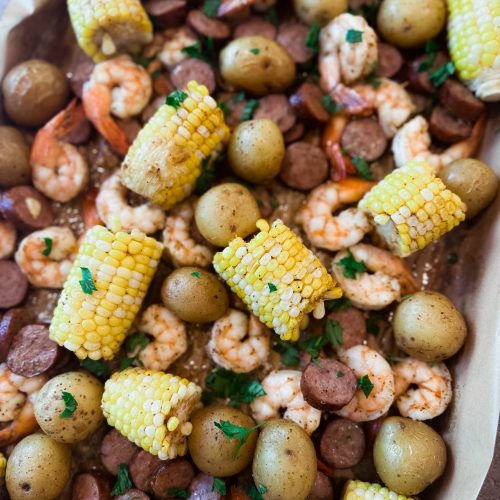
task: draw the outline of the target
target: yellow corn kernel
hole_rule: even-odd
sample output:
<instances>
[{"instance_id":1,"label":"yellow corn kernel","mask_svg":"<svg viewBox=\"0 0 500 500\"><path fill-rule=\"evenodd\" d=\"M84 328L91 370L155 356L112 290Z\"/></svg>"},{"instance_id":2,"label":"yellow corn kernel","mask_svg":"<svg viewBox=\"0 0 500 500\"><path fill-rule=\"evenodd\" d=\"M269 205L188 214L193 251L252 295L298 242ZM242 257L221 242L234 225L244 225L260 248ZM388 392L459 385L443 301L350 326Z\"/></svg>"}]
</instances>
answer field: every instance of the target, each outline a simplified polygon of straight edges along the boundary
<instances>
[{"instance_id":1,"label":"yellow corn kernel","mask_svg":"<svg viewBox=\"0 0 500 500\"><path fill-rule=\"evenodd\" d=\"M413 497L407 497L403 495L400 495L379 484L364 482L357 480L347 480L342 498L342 500L418 500Z\"/></svg>"}]
</instances>

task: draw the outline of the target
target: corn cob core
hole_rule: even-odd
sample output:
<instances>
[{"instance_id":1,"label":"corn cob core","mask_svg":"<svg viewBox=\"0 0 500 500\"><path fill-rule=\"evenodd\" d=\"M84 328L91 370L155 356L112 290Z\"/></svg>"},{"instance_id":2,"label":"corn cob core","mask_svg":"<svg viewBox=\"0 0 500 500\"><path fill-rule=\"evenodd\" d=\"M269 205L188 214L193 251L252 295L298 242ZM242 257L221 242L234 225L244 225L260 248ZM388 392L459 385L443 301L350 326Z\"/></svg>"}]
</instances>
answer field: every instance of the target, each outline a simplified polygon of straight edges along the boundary
<instances>
[{"instance_id":1,"label":"corn cob core","mask_svg":"<svg viewBox=\"0 0 500 500\"><path fill-rule=\"evenodd\" d=\"M417 500L413 497L408 497L398 494L379 484L364 482L357 480L348 480L344 490L343 500Z\"/></svg>"},{"instance_id":2,"label":"corn cob core","mask_svg":"<svg viewBox=\"0 0 500 500\"><path fill-rule=\"evenodd\" d=\"M403 257L423 248L456 226L465 219L466 206L457 195L447 189L442 181L434 175L432 168L422 160L411 160L402 167L393 171L367 193L359 203L358 208L372 216L378 232L396 254Z\"/></svg>"},{"instance_id":3,"label":"corn cob core","mask_svg":"<svg viewBox=\"0 0 500 500\"><path fill-rule=\"evenodd\" d=\"M450 52L459 76L462 80L466 81L471 89L481 99L489 101L500 100L500 0L448 0L449 17L448 22L448 39Z\"/></svg>"},{"instance_id":4,"label":"corn cob core","mask_svg":"<svg viewBox=\"0 0 500 500\"><path fill-rule=\"evenodd\" d=\"M131 368L124 371L115 373L106 381L102 401L102 409L108 423L135 444L163 460L185 454L187 450L186 437L192 432L192 425L189 421L191 412L200 406L201 388L186 379L159 371Z\"/></svg>"},{"instance_id":5,"label":"corn cob core","mask_svg":"<svg viewBox=\"0 0 500 500\"><path fill-rule=\"evenodd\" d=\"M214 256L213 265L217 272L260 320L279 334L283 340L297 340L299 336L299 325L306 314L323 305L324 298L338 298L343 293L321 263L301 241L296 234L277 219L270 228L266 221L258 220L257 227L261 230L247 243L240 237L233 239L225 249Z\"/></svg>"},{"instance_id":6,"label":"corn cob core","mask_svg":"<svg viewBox=\"0 0 500 500\"><path fill-rule=\"evenodd\" d=\"M134 229L130 234L121 231L114 233L101 226L94 226L86 234L61 293L50 327L50 338L76 354L78 358L83 359L87 357L96 360L101 358L110 359L118 350L141 305L149 285L157 267L162 251L162 244ZM84 292L80 281L84 278L82 268L87 268L97 289L90 294Z\"/></svg>"},{"instance_id":7,"label":"corn cob core","mask_svg":"<svg viewBox=\"0 0 500 500\"><path fill-rule=\"evenodd\" d=\"M224 121L223 113L209 93L206 87L192 80L187 86L187 96L177 109L167 104L161 106L137 136L122 164L122 183L131 190L151 200L164 209L168 209L184 199L191 193L201 172L201 161L223 145L229 140L229 130Z\"/></svg>"},{"instance_id":8,"label":"corn cob core","mask_svg":"<svg viewBox=\"0 0 500 500\"><path fill-rule=\"evenodd\" d=\"M0 479L2 479L5 477L6 465L6 461L7 463L5 456L0 451Z\"/></svg>"},{"instance_id":9,"label":"corn cob core","mask_svg":"<svg viewBox=\"0 0 500 500\"><path fill-rule=\"evenodd\" d=\"M79 45L97 63L115 55L119 52L132 53L139 51L141 45L148 43L152 40L153 27L140 1L136 0L67 0L70 19Z\"/></svg>"}]
</instances>

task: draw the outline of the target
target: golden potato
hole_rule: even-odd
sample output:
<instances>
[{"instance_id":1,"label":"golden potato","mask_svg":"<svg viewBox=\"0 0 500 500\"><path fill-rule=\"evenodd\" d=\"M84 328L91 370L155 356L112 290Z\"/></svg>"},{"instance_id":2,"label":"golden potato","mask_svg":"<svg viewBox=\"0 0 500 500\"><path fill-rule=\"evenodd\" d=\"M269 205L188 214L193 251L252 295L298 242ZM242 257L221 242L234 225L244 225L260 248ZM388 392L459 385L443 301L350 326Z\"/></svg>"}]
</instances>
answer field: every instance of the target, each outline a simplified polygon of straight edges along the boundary
<instances>
[{"instance_id":1,"label":"golden potato","mask_svg":"<svg viewBox=\"0 0 500 500\"><path fill-rule=\"evenodd\" d=\"M30 153L30 149L27 142L22 133L13 127L5 126L0 126L0 186L5 188L20 184L25 184L29 183L31 172L31 168L29 160Z\"/></svg>"},{"instance_id":2,"label":"golden potato","mask_svg":"<svg viewBox=\"0 0 500 500\"><path fill-rule=\"evenodd\" d=\"M317 23L324 25L340 14L346 11L348 7L348 0L294 0L294 8L298 17L307 24L311 25Z\"/></svg>"}]
</instances>

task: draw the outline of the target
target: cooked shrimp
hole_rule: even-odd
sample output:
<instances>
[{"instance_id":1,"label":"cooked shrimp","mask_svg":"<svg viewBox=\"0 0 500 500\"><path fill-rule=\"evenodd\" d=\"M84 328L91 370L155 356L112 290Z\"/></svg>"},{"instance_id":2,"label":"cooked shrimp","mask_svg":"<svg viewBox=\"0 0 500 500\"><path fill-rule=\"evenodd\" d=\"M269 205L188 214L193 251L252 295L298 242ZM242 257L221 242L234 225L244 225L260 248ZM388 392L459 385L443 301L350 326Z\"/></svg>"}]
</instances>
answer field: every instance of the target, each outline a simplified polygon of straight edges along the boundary
<instances>
[{"instance_id":1,"label":"cooked shrimp","mask_svg":"<svg viewBox=\"0 0 500 500\"><path fill-rule=\"evenodd\" d=\"M212 263L213 251L208 247L198 243L193 239L190 233L190 228L194 219L194 206L195 200L191 198L175 206L168 214L166 218L165 228L163 232L163 241L166 252L175 266L192 266L207 267Z\"/></svg>"},{"instance_id":2,"label":"cooked shrimp","mask_svg":"<svg viewBox=\"0 0 500 500\"><path fill-rule=\"evenodd\" d=\"M448 406L452 398L451 375L445 364L441 362L431 365L423 361L411 358L405 358L393 366L395 386L396 403L401 415L416 420L425 420L435 418L444 412ZM415 384L418 388L408 388Z\"/></svg>"},{"instance_id":3,"label":"cooked shrimp","mask_svg":"<svg viewBox=\"0 0 500 500\"><path fill-rule=\"evenodd\" d=\"M234 15L243 9L247 7L253 6L256 10L262 12L268 9L276 3L276 0L222 0L222 1L218 10L218 16Z\"/></svg>"},{"instance_id":4,"label":"cooked shrimp","mask_svg":"<svg viewBox=\"0 0 500 500\"><path fill-rule=\"evenodd\" d=\"M78 248L76 239L72 231L67 227L50 226L42 230L33 232L22 240L15 255L15 260L32 285L36 287L47 288L62 288L70 270Z\"/></svg>"},{"instance_id":5,"label":"cooked shrimp","mask_svg":"<svg viewBox=\"0 0 500 500\"><path fill-rule=\"evenodd\" d=\"M257 422L261 422L280 417L280 408L286 408L282 417L291 420L295 422L303 428L308 434L312 434L319 426L321 418L321 411L311 406L305 401L300 388L301 372L294 370L281 370L272 372L263 379L261 383L266 395L256 398L250 405L253 416Z\"/></svg>"},{"instance_id":6,"label":"cooked shrimp","mask_svg":"<svg viewBox=\"0 0 500 500\"><path fill-rule=\"evenodd\" d=\"M352 303L356 307L367 310L377 310L385 307L402 296L416 291L418 287L416 281L407 265L403 259L387 251L368 244L359 244L351 247L349 251L357 262L363 262L368 270L375 274L363 273L357 273L355 278L349 278L344 275L344 267L340 264L341 260L349 256L348 250L337 253L332 264L332 271L345 295Z\"/></svg>"},{"instance_id":7,"label":"cooked shrimp","mask_svg":"<svg viewBox=\"0 0 500 500\"><path fill-rule=\"evenodd\" d=\"M126 195L126 188L121 184L119 171L117 171L106 180L102 185L96 199L96 206L99 216L108 227L114 226L115 222L119 221L121 228L127 232L135 228L140 230L147 234L150 234L163 229L165 222L165 213L159 208L150 203L145 203L135 207L129 206Z\"/></svg>"},{"instance_id":8,"label":"cooked shrimp","mask_svg":"<svg viewBox=\"0 0 500 500\"><path fill-rule=\"evenodd\" d=\"M365 214L354 208L346 209L336 216L331 215L334 211L339 210L343 205L358 201L374 184L357 178L349 178L337 183L327 182L314 189L309 195L298 215L297 222L302 225L307 236L313 246L330 250L337 250L358 243L370 229L370 224Z\"/></svg>"},{"instance_id":9,"label":"cooked shrimp","mask_svg":"<svg viewBox=\"0 0 500 500\"><path fill-rule=\"evenodd\" d=\"M340 360L355 372L356 378L361 379L367 376L369 380L364 380L374 385L371 391L367 397L362 389L358 388L353 399L344 407L335 413L340 416L357 422L370 421L380 417L388 411L394 400L395 393L394 388L394 377L389 363L376 351L364 345L357 345L339 353Z\"/></svg>"},{"instance_id":10,"label":"cooked shrimp","mask_svg":"<svg viewBox=\"0 0 500 500\"><path fill-rule=\"evenodd\" d=\"M456 143L447 148L441 153L433 153L430 151L431 139L428 129L428 123L424 117L420 116L416 116L402 127L396 134L393 139L392 148L396 166L401 167L410 160L415 159L426 161L437 173L445 166L452 161L458 159L472 156L478 147L483 135L486 121L484 116L477 121L474 126L470 137L462 141Z\"/></svg>"},{"instance_id":11,"label":"cooked shrimp","mask_svg":"<svg viewBox=\"0 0 500 500\"><path fill-rule=\"evenodd\" d=\"M169 28L162 33L165 41L161 50L158 55L159 58L164 65L169 68L176 65L188 57L188 55L181 51L183 49L193 45L197 42L197 38L193 34L186 26L180 26L182 27Z\"/></svg>"},{"instance_id":12,"label":"cooked shrimp","mask_svg":"<svg viewBox=\"0 0 500 500\"><path fill-rule=\"evenodd\" d=\"M139 359L147 369L160 370L165 370L183 354L187 349L187 336L185 324L170 311L165 307L157 304L153 304L144 311L137 326L140 331L152 336L153 340L139 353Z\"/></svg>"},{"instance_id":13,"label":"cooked shrimp","mask_svg":"<svg viewBox=\"0 0 500 500\"><path fill-rule=\"evenodd\" d=\"M151 78L145 69L131 61L128 56L120 56L113 59L99 63L94 67L89 80L83 85L83 103L86 115L100 133L119 154L123 155L127 153L130 143L125 133L112 117L111 115L124 119L141 113L148 103L152 92Z\"/></svg>"},{"instance_id":14,"label":"cooked shrimp","mask_svg":"<svg viewBox=\"0 0 500 500\"><path fill-rule=\"evenodd\" d=\"M377 110L379 121L387 137L392 138L396 132L409 118L411 114L415 112L415 107L409 95L402 85L392 80L384 78L380 80L380 86L376 88L369 84L361 84L354 87L355 91Z\"/></svg>"},{"instance_id":15,"label":"cooked shrimp","mask_svg":"<svg viewBox=\"0 0 500 500\"><path fill-rule=\"evenodd\" d=\"M31 151L30 158L33 183L37 189L51 199L61 202L67 202L79 194L87 184L89 173L87 163L76 147L65 141L65 137L85 120L83 108L76 104L76 98L62 111L55 116L42 128L36 134Z\"/></svg>"},{"instance_id":16,"label":"cooked shrimp","mask_svg":"<svg viewBox=\"0 0 500 500\"><path fill-rule=\"evenodd\" d=\"M227 313L215 322L212 328L210 340L207 346L208 352L215 363L223 367L238 373L250 372L263 364L268 358L270 351L270 334L268 329L252 314L249 319L246 314L234 309L228 309Z\"/></svg>"},{"instance_id":17,"label":"cooked shrimp","mask_svg":"<svg viewBox=\"0 0 500 500\"><path fill-rule=\"evenodd\" d=\"M33 405L38 392L48 379L45 375L41 375L29 378L17 375L10 371L5 363L0 363L0 447L6 446L33 432L37 427L37 422L34 415Z\"/></svg>"},{"instance_id":18,"label":"cooked shrimp","mask_svg":"<svg viewBox=\"0 0 500 500\"><path fill-rule=\"evenodd\" d=\"M16 248L16 241L17 235L15 226L8 221L0 220L0 259L4 259L11 256L14 252Z\"/></svg>"},{"instance_id":19,"label":"cooked shrimp","mask_svg":"<svg viewBox=\"0 0 500 500\"><path fill-rule=\"evenodd\" d=\"M331 91L340 83L349 84L370 73L378 59L378 54L376 34L363 17L345 13L336 17L320 31L319 71L321 76L320 85L325 92ZM360 42L350 43L346 38L348 30L355 30L362 33Z\"/></svg>"}]
</instances>

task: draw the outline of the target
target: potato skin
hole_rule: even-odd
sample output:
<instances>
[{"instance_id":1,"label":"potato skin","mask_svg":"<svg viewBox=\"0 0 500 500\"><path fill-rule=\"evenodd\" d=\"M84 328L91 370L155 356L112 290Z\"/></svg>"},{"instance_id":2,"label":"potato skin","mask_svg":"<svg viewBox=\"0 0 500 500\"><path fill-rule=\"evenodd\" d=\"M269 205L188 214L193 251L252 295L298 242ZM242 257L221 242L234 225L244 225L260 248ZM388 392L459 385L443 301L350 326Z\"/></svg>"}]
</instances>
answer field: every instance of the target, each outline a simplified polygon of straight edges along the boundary
<instances>
[{"instance_id":1,"label":"potato skin","mask_svg":"<svg viewBox=\"0 0 500 500\"><path fill-rule=\"evenodd\" d=\"M30 127L38 127L43 125L59 111L63 108L68 97L69 87L66 77L61 70L52 64L42 60L34 59L20 63L10 70L4 78L2 86L5 110L11 119L19 125Z\"/></svg>"},{"instance_id":2,"label":"potato skin","mask_svg":"<svg viewBox=\"0 0 500 500\"><path fill-rule=\"evenodd\" d=\"M467 331L465 321L461 314L447 297L437 292L429 291L420 291L399 303L396 309L393 322L394 333L397 345L404 351L414 357L429 362L442 361L454 355L463 345Z\"/></svg>"},{"instance_id":3,"label":"potato skin","mask_svg":"<svg viewBox=\"0 0 500 500\"><path fill-rule=\"evenodd\" d=\"M264 497L268 500L303 500L307 497L313 486L316 477L317 469L316 453L312 441L304 430L292 421L283 419L276 419L268 422L263 426L257 442L252 469L255 484L262 484L268 489Z\"/></svg>"},{"instance_id":4,"label":"potato skin","mask_svg":"<svg viewBox=\"0 0 500 500\"><path fill-rule=\"evenodd\" d=\"M294 0L294 8L298 17L307 24L311 25L317 23L324 25L340 14L346 11L348 7L348 0Z\"/></svg>"},{"instance_id":5,"label":"potato skin","mask_svg":"<svg viewBox=\"0 0 500 500\"><path fill-rule=\"evenodd\" d=\"M233 171L240 177L250 182L259 183L272 179L279 173L285 153L285 146L283 136L277 125L269 119L259 119L244 122L237 126L232 135L228 147L228 160Z\"/></svg>"},{"instance_id":6,"label":"potato skin","mask_svg":"<svg viewBox=\"0 0 500 500\"><path fill-rule=\"evenodd\" d=\"M447 459L446 446L440 435L425 423L401 417L388 417L383 423L374 443L373 454L375 467L379 475L388 488L400 494L410 496L417 495L438 478L444 471Z\"/></svg>"},{"instance_id":7,"label":"potato skin","mask_svg":"<svg viewBox=\"0 0 500 500\"><path fill-rule=\"evenodd\" d=\"M412 48L421 46L428 40L438 35L445 25L446 17L446 8L444 0L423 0L416 2L413 0L383 0L378 12L377 21L377 26L381 36L391 43L399 47L406 48Z\"/></svg>"},{"instance_id":8,"label":"potato skin","mask_svg":"<svg viewBox=\"0 0 500 500\"><path fill-rule=\"evenodd\" d=\"M42 433L37 433L28 436L21 440L16 446L8 459L6 471L6 481L7 489L12 500L51 500L59 496L70 476L71 462L71 449L66 445L55 441L50 437Z\"/></svg>"},{"instance_id":9,"label":"potato skin","mask_svg":"<svg viewBox=\"0 0 500 500\"><path fill-rule=\"evenodd\" d=\"M73 371L61 374L49 380L41 389L34 405L34 410L37 421L43 431L55 440L64 443L75 443L86 439L100 426L104 419L101 408L101 401L103 390L103 385L97 378L85 372ZM62 391L71 393L77 402L78 406L70 418L61 418L60 415L66 407L62 397Z\"/></svg>"},{"instance_id":10,"label":"potato skin","mask_svg":"<svg viewBox=\"0 0 500 500\"><path fill-rule=\"evenodd\" d=\"M224 183L210 189L200 198L195 211L195 221L200 232L205 239L216 246L225 247L233 239L238 236L244 238L256 231L256 223L260 216L258 204L251 192L243 185L236 183Z\"/></svg>"},{"instance_id":11,"label":"potato skin","mask_svg":"<svg viewBox=\"0 0 500 500\"><path fill-rule=\"evenodd\" d=\"M475 216L492 202L497 194L499 181L494 171L486 164L480 160L469 158L455 160L445 166L441 171L439 175L448 189L458 195L467 206L466 218L469 219Z\"/></svg>"},{"instance_id":12,"label":"potato skin","mask_svg":"<svg viewBox=\"0 0 500 500\"><path fill-rule=\"evenodd\" d=\"M225 314L229 304L229 298L226 289L216 275L201 268L193 267L183 267L172 272L165 280L161 289L161 295L165 306L180 318L185 321L201 323L215 321Z\"/></svg>"},{"instance_id":13,"label":"potato skin","mask_svg":"<svg viewBox=\"0 0 500 500\"><path fill-rule=\"evenodd\" d=\"M30 150L27 142L22 133L13 127L5 126L0 126L0 186L5 188L14 186L20 184L27 184L30 179L31 169L29 160Z\"/></svg>"},{"instance_id":14,"label":"potato skin","mask_svg":"<svg viewBox=\"0 0 500 500\"><path fill-rule=\"evenodd\" d=\"M295 80L296 72L295 63L285 48L273 40L260 36L248 36L238 38L229 43L220 53L219 65L222 77L230 84L237 88L256 95L284 92Z\"/></svg>"},{"instance_id":15,"label":"potato skin","mask_svg":"<svg viewBox=\"0 0 500 500\"><path fill-rule=\"evenodd\" d=\"M232 456L235 451L238 441L229 439L213 424L222 420L228 421L236 425L247 428L255 426L253 419L238 409L220 405L211 405L200 410L192 415L191 420L193 428L188 440L188 445L191 457L196 466L207 474L218 477L226 477L239 473L249 465L252 459L257 439L257 431L253 431L240 449L238 454L234 460Z\"/></svg>"}]
</instances>

